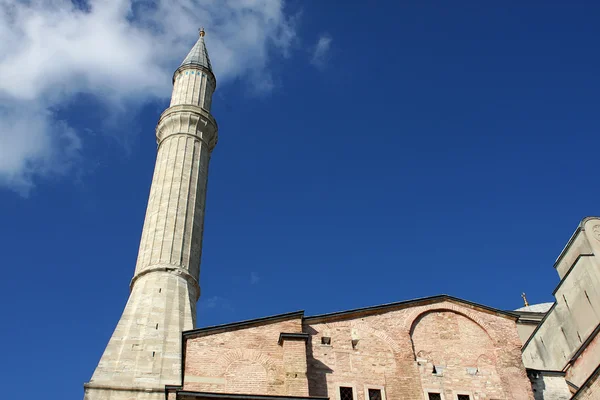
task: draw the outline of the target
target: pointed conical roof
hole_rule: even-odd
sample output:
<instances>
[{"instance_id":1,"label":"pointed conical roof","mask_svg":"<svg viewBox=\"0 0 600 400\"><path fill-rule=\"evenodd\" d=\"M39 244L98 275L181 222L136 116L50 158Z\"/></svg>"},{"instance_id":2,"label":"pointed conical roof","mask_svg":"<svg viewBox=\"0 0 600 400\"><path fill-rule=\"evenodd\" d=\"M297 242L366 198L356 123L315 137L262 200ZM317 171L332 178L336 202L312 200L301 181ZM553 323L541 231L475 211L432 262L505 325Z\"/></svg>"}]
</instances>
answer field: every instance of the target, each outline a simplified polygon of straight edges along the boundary
<instances>
[{"instance_id":1,"label":"pointed conical roof","mask_svg":"<svg viewBox=\"0 0 600 400\"><path fill-rule=\"evenodd\" d=\"M189 65L203 67L212 73L212 69L210 61L204 40L204 29L200 30L200 35L196 43L183 61L179 68Z\"/></svg>"}]
</instances>

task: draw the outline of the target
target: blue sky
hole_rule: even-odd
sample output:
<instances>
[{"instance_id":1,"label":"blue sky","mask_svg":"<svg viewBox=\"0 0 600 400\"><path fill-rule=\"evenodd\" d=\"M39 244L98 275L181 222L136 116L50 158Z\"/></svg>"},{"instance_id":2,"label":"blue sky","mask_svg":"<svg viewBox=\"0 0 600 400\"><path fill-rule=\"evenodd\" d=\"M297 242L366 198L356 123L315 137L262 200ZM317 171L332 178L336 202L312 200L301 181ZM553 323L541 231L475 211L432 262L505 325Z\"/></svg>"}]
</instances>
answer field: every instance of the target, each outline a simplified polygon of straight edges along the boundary
<instances>
[{"instance_id":1,"label":"blue sky","mask_svg":"<svg viewBox=\"0 0 600 400\"><path fill-rule=\"evenodd\" d=\"M40 392L48 399L82 398L82 384L90 378L125 304L135 263L156 152L154 128L160 113L168 106L171 74L196 39L198 24L207 27L206 40L218 80L212 111L219 124L220 140L212 156L206 214L198 324L206 326L302 309L317 314L445 293L501 309L520 308L523 290L532 303L550 301L559 278L551 266L583 216L600 214L600 187L596 182L600 143L598 117L600 82L599 27L600 5L596 2L516 2L346 1L343 8L326 1L220 3L175 0L167 14L162 3L135 3L113 0L110 7L90 0L75 7L61 1L16 3L0 0L0 35L14 39L0 44L0 191L0 235L3 239L3 276L0 293L4 323L0 338L5 345L2 368L6 398L19 398L23 389ZM195 13L184 12L187 2L195 4Z\"/></svg>"}]
</instances>

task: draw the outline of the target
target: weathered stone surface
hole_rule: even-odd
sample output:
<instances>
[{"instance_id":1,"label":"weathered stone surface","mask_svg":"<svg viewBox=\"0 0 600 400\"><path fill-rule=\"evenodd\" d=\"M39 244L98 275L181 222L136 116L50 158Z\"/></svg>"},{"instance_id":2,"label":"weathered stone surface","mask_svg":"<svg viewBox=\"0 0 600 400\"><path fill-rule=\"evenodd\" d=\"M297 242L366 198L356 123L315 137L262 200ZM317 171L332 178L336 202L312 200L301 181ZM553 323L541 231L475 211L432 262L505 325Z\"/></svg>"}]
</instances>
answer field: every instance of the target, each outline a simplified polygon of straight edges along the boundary
<instances>
[{"instance_id":1,"label":"weathered stone surface","mask_svg":"<svg viewBox=\"0 0 600 400\"><path fill-rule=\"evenodd\" d=\"M528 375L531 382L535 400L568 400L573 396L564 378L564 373L543 371L528 370Z\"/></svg>"},{"instance_id":2,"label":"weathered stone surface","mask_svg":"<svg viewBox=\"0 0 600 400\"><path fill-rule=\"evenodd\" d=\"M600 249L600 218L592 217L584 219L559 257L555 265L561 280L554 293L556 303L523 348L523 361L527 368L538 370L567 371L566 380L579 387L585 382L600 363L600 340L598 336L600 321Z\"/></svg>"},{"instance_id":3,"label":"weathered stone surface","mask_svg":"<svg viewBox=\"0 0 600 400\"><path fill-rule=\"evenodd\" d=\"M598 400L600 397L600 375L593 375L579 391L574 395L573 400Z\"/></svg>"}]
</instances>

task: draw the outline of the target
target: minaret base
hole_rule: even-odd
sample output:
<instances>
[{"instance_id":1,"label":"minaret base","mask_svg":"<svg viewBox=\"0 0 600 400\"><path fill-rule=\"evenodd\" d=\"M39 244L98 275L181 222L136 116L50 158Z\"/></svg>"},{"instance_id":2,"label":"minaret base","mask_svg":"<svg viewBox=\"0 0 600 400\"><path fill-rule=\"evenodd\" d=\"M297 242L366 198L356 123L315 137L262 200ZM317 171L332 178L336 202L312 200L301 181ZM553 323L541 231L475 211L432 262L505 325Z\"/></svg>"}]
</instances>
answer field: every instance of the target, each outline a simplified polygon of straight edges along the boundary
<instances>
[{"instance_id":1,"label":"minaret base","mask_svg":"<svg viewBox=\"0 0 600 400\"><path fill-rule=\"evenodd\" d=\"M86 390L85 400L130 399L152 399L157 398L152 391L159 391L164 400L164 385L181 385L181 331L194 329L198 294L197 284L190 281L189 275L181 274L181 269L174 266L153 266L152 271L136 277L128 302L116 328L89 383L85 385Z\"/></svg>"}]
</instances>

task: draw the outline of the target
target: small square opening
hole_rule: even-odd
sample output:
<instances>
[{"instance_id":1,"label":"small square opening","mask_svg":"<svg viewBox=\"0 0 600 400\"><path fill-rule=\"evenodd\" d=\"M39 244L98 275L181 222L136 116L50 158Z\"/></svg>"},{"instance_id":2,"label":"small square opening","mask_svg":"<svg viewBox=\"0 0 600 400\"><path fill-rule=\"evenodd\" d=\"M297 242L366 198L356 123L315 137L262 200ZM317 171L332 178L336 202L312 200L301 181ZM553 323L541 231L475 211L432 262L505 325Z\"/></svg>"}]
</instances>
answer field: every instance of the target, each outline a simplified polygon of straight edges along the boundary
<instances>
[{"instance_id":1,"label":"small square opening","mask_svg":"<svg viewBox=\"0 0 600 400\"><path fill-rule=\"evenodd\" d=\"M430 392L429 394L428 392L428 400L442 400L441 398L441 394L439 393L434 393Z\"/></svg>"},{"instance_id":2,"label":"small square opening","mask_svg":"<svg viewBox=\"0 0 600 400\"><path fill-rule=\"evenodd\" d=\"M328 337L323 336L322 338L321 336L321 344L326 345L331 345L331 339L332 338Z\"/></svg>"}]
</instances>

